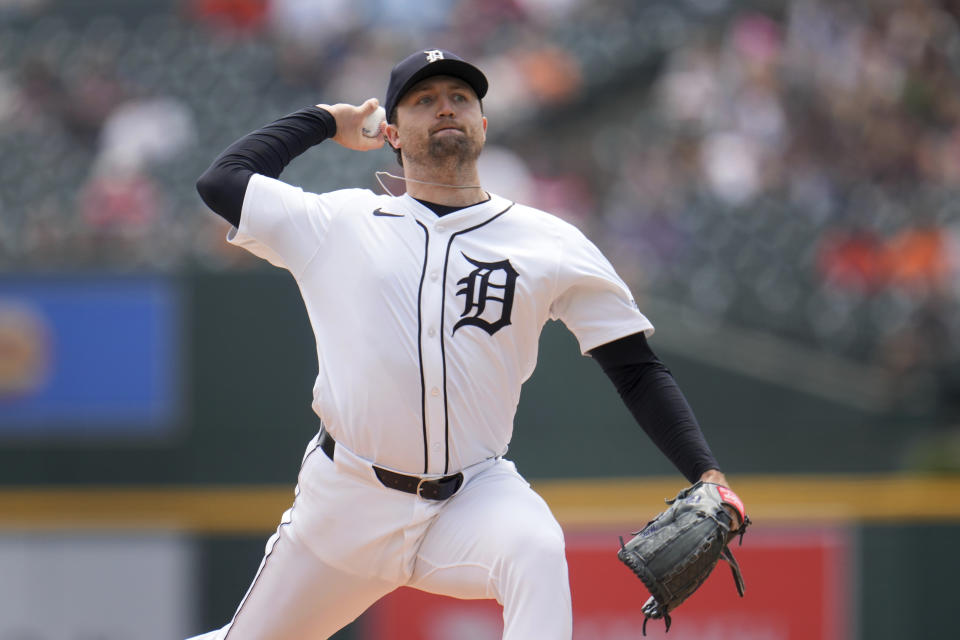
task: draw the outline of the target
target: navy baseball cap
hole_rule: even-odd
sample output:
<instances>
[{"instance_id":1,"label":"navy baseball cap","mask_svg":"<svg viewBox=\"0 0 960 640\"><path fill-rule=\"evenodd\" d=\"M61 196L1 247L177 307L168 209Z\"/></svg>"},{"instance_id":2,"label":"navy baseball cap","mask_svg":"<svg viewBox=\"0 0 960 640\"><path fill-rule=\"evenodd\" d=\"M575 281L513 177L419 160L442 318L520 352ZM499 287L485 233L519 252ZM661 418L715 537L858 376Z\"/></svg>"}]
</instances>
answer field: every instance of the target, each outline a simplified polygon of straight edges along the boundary
<instances>
[{"instance_id":1,"label":"navy baseball cap","mask_svg":"<svg viewBox=\"0 0 960 640\"><path fill-rule=\"evenodd\" d=\"M479 69L449 51L437 49L429 49L414 53L400 62L392 69L386 95L385 108L388 120L398 102L413 85L426 78L439 75L445 75L460 78L472 87L478 98L484 98L488 88L488 81Z\"/></svg>"}]
</instances>

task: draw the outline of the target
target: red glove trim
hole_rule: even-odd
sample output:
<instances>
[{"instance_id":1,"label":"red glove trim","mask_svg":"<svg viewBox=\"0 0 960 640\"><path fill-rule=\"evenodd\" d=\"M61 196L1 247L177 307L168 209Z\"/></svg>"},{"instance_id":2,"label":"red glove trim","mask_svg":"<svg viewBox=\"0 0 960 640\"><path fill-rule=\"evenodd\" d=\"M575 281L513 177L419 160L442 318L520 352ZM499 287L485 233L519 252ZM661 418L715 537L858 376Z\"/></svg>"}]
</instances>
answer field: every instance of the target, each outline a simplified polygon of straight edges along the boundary
<instances>
[{"instance_id":1,"label":"red glove trim","mask_svg":"<svg viewBox=\"0 0 960 640\"><path fill-rule=\"evenodd\" d=\"M740 516L741 523L745 522L745 509L742 501L733 491L726 487L722 486L718 486L717 489L720 496L724 503L728 504L736 509Z\"/></svg>"}]
</instances>

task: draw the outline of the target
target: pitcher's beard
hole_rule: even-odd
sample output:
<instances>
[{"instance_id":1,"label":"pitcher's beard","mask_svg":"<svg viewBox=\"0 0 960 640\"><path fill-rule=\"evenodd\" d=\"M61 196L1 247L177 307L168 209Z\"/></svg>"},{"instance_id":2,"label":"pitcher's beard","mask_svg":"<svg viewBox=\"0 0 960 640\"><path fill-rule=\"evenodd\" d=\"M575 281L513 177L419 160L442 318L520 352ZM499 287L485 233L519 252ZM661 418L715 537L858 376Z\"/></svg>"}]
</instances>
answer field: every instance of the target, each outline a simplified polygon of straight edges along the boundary
<instances>
[{"instance_id":1,"label":"pitcher's beard","mask_svg":"<svg viewBox=\"0 0 960 640\"><path fill-rule=\"evenodd\" d=\"M431 138L428 149L431 157L438 160L449 158L455 158L460 161L475 159L479 156L480 150L471 138L464 136L445 136L447 137Z\"/></svg>"},{"instance_id":2,"label":"pitcher's beard","mask_svg":"<svg viewBox=\"0 0 960 640\"><path fill-rule=\"evenodd\" d=\"M411 154L411 159L418 164L437 167L455 167L467 162L475 162L482 151L482 145L472 138L464 135L433 137L429 139L425 145Z\"/></svg>"}]
</instances>

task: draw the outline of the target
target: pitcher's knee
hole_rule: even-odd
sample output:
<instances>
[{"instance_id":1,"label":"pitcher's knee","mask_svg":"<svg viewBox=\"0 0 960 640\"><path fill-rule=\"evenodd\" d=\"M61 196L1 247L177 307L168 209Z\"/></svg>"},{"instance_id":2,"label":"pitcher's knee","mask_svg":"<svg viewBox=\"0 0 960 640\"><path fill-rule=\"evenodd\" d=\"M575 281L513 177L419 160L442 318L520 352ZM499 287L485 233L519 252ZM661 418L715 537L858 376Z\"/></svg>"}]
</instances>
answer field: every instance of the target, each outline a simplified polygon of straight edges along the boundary
<instances>
[{"instance_id":1,"label":"pitcher's knee","mask_svg":"<svg viewBox=\"0 0 960 640\"><path fill-rule=\"evenodd\" d=\"M565 543L562 533L543 532L535 536L530 536L529 539L524 541L524 550L529 551L534 551L534 555L538 556L536 561L550 564L561 563L565 564Z\"/></svg>"},{"instance_id":2,"label":"pitcher's knee","mask_svg":"<svg viewBox=\"0 0 960 640\"><path fill-rule=\"evenodd\" d=\"M515 536L507 547L501 561L503 569L503 577L525 582L554 581L565 578L567 573L564 541L561 533L550 531L537 531Z\"/></svg>"}]
</instances>

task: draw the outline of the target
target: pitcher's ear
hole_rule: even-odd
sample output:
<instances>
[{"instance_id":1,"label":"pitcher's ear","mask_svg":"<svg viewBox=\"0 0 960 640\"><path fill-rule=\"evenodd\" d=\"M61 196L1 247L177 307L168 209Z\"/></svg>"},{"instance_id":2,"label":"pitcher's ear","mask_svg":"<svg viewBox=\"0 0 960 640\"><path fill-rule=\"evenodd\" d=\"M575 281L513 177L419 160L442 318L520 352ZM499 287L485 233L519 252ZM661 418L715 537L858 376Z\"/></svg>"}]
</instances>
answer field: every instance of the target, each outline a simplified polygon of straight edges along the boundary
<instances>
[{"instance_id":1,"label":"pitcher's ear","mask_svg":"<svg viewBox=\"0 0 960 640\"><path fill-rule=\"evenodd\" d=\"M384 129L384 138L392 149L399 149L399 132L397 126L393 124L387 124Z\"/></svg>"}]
</instances>

